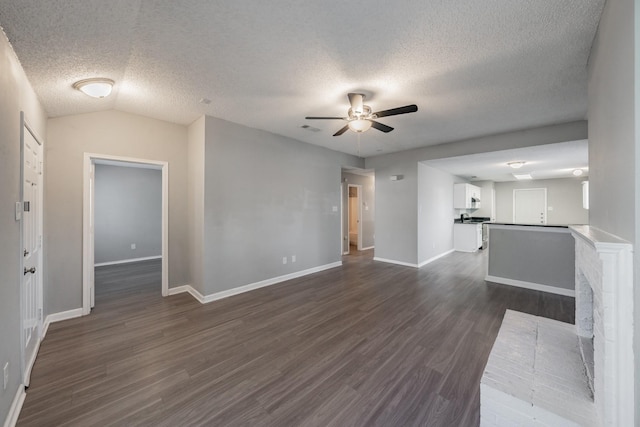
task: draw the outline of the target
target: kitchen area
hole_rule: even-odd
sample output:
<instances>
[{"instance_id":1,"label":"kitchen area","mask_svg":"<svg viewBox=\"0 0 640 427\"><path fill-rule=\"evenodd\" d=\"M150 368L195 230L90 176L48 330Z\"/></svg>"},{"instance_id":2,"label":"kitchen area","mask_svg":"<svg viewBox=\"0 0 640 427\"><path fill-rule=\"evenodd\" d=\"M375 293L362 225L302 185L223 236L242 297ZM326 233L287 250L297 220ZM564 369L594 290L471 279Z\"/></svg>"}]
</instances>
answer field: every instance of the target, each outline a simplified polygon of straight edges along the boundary
<instances>
[{"instance_id":1,"label":"kitchen area","mask_svg":"<svg viewBox=\"0 0 640 427\"><path fill-rule=\"evenodd\" d=\"M485 188L486 198L485 204L491 207L482 209L483 192L481 187L468 183L455 183L453 197L454 204L453 208L460 212L459 217L454 218L453 233L453 238L454 250L462 252L474 252L480 249L486 249L488 245L488 233L487 224L495 221L495 216L491 215L494 209L492 209L494 192L492 183Z\"/></svg>"}]
</instances>

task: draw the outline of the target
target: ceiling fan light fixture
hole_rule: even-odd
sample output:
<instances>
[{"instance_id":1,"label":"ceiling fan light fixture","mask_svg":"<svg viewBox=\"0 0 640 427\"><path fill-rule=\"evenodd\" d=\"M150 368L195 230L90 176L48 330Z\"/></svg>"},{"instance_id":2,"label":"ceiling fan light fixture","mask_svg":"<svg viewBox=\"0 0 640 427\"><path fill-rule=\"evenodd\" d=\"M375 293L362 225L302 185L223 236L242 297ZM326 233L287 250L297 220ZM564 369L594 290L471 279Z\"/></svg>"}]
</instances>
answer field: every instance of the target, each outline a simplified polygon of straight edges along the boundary
<instances>
[{"instance_id":1,"label":"ceiling fan light fixture","mask_svg":"<svg viewBox=\"0 0 640 427\"><path fill-rule=\"evenodd\" d=\"M91 78L82 80L81 80L73 84L74 88L93 98L103 98L107 97L111 93L114 82L113 80L106 78Z\"/></svg>"},{"instance_id":2,"label":"ceiling fan light fixture","mask_svg":"<svg viewBox=\"0 0 640 427\"><path fill-rule=\"evenodd\" d=\"M512 168L514 169L518 169L522 167L527 162L521 161L515 161L513 162L508 162L507 165Z\"/></svg>"},{"instance_id":3,"label":"ceiling fan light fixture","mask_svg":"<svg viewBox=\"0 0 640 427\"><path fill-rule=\"evenodd\" d=\"M348 125L351 130L357 133L361 133L366 131L370 129L373 123L369 120L363 119L356 119L354 120L349 121Z\"/></svg>"}]
</instances>

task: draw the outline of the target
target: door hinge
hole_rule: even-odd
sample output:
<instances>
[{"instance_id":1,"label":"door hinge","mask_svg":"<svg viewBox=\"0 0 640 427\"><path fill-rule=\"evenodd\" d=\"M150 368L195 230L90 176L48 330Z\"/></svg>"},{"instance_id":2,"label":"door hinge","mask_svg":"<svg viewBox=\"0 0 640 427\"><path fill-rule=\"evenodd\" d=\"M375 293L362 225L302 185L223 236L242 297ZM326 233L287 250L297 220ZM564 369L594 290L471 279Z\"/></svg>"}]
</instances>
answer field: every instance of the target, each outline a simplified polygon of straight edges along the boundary
<instances>
[{"instance_id":1,"label":"door hinge","mask_svg":"<svg viewBox=\"0 0 640 427\"><path fill-rule=\"evenodd\" d=\"M30 202L28 201L24 201L23 204L23 211L25 212L29 212L30 210Z\"/></svg>"},{"instance_id":2,"label":"door hinge","mask_svg":"<svg viewBox=\"0 0 640 427\"><path fill-rule=\"evenodd\" d=\"M38 310L38 319L41 320L42 320L42 310L40 307Z\"/></svg>"}]
</instances>

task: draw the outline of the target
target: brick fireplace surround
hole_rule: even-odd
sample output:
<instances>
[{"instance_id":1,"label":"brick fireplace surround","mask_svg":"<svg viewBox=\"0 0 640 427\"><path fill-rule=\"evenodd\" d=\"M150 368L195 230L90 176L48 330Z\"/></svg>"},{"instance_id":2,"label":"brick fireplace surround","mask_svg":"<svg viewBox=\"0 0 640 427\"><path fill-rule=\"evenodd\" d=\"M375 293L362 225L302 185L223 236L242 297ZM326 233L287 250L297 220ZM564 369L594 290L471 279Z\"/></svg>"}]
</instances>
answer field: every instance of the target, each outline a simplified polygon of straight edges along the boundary
<instances>
[{"instance_id":1,"label":"brick fireplace surround","mask_svg":"<svg viewBox=\"0 0 640 427\"><path fill-rule=\"evenodd\" d=\"M576 304L576 326L508 310L488 361L481 383L481 426L488 426L561 426L588 425L613 427L634 425L633 293L632 244L590 226L575 226L570 229L575 240Z\"/></svg>"}]
</instances>

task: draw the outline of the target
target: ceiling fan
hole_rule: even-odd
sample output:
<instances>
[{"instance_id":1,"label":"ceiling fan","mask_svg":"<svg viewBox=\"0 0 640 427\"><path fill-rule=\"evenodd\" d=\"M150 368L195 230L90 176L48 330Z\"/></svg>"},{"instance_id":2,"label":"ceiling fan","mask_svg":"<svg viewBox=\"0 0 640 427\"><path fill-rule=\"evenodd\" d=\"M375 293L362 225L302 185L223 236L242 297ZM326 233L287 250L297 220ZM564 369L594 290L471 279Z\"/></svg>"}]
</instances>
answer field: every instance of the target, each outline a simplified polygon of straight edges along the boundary
<instances>
[{"instance_id":1,"label":"ceiling fan","mask_svg":"<svg viewBox=\"0 0 640 427\"><path fill-rule=\"evenodd\" d=\"M372 127L383 132L387 133L393 130L394 128L373 120L378 118L402 114L410 113L418 111L418 107L414 104L405 106L376 112L372 112L370 107L364 104L365 95L360 93L349 93L348 96L351 107L348 111L347 117L306 117L306 119L317 120L315 119L332 120L344 120L348 122L345 126L336 132L333 136L337 136L341 135L349 129L355 132L360 133L364 132Z\"/></svg>"}]
</instances>

